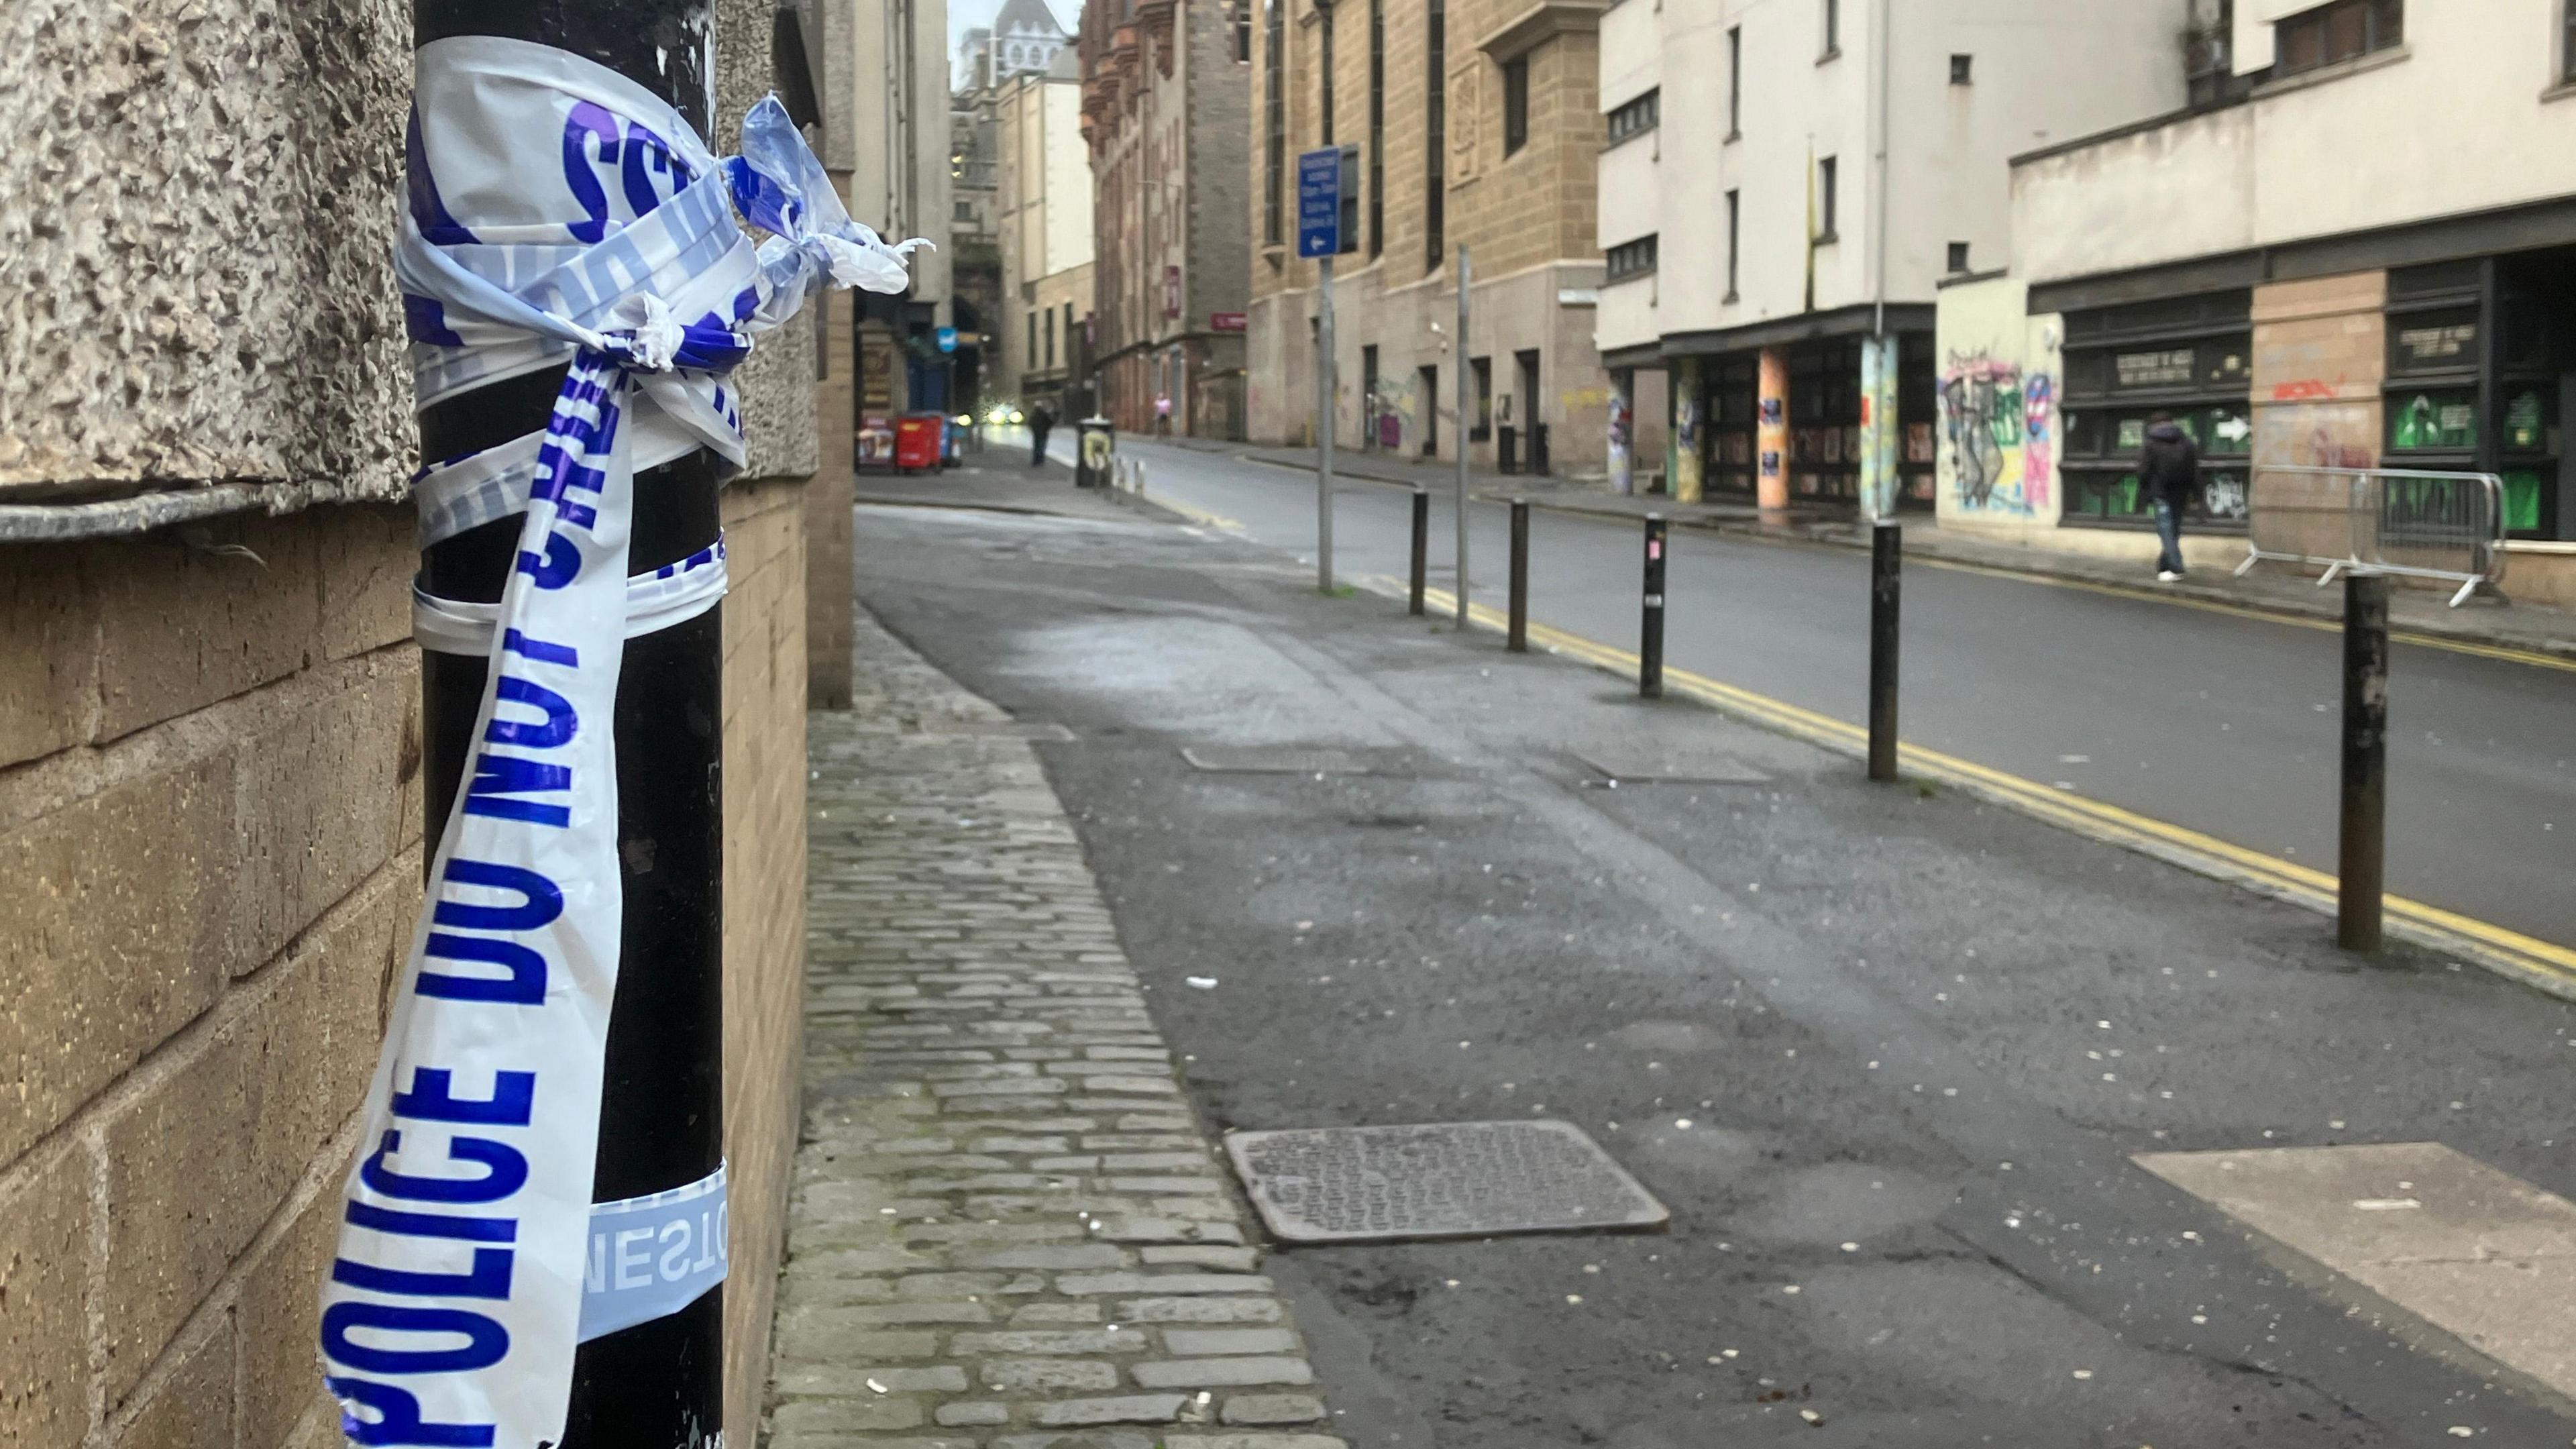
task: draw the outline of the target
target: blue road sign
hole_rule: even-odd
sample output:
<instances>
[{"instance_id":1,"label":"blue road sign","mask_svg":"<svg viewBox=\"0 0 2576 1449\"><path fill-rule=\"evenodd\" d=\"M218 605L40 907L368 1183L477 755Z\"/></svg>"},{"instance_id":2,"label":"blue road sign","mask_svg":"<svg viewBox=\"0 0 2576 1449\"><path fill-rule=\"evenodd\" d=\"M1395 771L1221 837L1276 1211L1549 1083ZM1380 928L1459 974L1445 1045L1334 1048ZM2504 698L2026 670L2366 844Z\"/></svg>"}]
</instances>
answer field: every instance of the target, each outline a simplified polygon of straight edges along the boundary
<instances>
[{"instance_id":1,"label":"blue road sign","mask_svg":"<svg viewBox=\"0 0 2576 1449\"><path fill-rule=\"evenodd\" d=\"M1338 146L1299 153L1297 168L1298 202L1298 255L1305 259L1333 255L1341 251L1342 189L1342 151Z\"/></svg>"},{"instance_id":2,"label":"blue road sign","mask_svg":"<svg viewBox=\"0 0 2576 1449\"><path fill-rule=\"evenodd\" d=\"M935 342L938 349L944 353L955 352L959 342L958 331L953 327L939 327L935 333Z\"/></svg>"}]
</instances>

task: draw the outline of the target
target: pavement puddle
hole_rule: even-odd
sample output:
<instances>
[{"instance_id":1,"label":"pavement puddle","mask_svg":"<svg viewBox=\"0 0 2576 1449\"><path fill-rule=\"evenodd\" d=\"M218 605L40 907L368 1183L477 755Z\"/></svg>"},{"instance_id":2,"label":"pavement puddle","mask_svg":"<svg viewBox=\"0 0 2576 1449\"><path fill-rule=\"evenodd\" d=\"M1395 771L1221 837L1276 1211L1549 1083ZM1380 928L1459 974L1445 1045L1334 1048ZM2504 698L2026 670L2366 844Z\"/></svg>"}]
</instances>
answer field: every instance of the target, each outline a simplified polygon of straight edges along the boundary
<instances>
[{"instance_id":1,"label":"pavement puddle","mask_svg":"<svg viewBox=\"0 0 2576 1449\"><path fill-rule=\"evenodd\" d=\"M2438 1143L2395 1144L2138 1154L2137 1165L2557 1393L2576 1397L2576 1204Z\"/></svg>"}]
</instances>

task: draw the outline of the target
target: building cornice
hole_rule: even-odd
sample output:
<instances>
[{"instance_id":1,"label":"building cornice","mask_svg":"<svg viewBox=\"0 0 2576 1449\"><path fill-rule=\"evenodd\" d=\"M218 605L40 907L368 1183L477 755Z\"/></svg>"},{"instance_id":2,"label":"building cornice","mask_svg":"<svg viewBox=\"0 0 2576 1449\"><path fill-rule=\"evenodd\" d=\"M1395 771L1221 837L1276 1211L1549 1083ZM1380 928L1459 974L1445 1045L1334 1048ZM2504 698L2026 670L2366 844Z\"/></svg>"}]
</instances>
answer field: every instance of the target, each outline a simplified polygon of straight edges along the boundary
<instances>
[{"instance_id":1,"label":"building cornice","mask_svg":"<svg viewBox=\"0 0 2576 1449\"><path fill-rule=\"evenodd\" d=\"M1479 40L1476 45L1498 64L1507 63L1560 34L1597 32L1601 16L1609 10L1614 0L1540 0Z\"/></svg>"}]
</instances>

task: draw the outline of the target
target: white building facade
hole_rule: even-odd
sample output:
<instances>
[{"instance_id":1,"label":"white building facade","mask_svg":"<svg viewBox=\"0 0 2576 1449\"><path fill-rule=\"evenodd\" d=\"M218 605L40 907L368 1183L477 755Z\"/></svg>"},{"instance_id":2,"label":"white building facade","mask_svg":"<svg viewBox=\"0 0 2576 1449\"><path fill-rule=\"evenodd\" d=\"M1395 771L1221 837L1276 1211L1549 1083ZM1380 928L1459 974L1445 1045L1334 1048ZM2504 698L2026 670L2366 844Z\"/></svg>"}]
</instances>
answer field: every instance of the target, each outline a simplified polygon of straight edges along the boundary
<instances>
[{"instance_id":1,"label":"white building facade","mask_svg":"<svg viewBox=\"0 0 2576 1449\"><path fill-rule=\"evenodd\" d=\"M1985 369L2042 381L2053 407L2041 449L1962 419L1963 447L1942 452L1943 521L2089 551L2151 553L2133 465L2135 437L2150 411L2167 411L2201 441L2205 490L2192 524L2208 552L2242 555L2248 516L2264 511L2267 466L2381 467L2495 473L2502 481L2511 593L2574 603L2576 464L2561 434L2576 397L2576 95L2576 20L2563 0L2237 0L2231 8L2202 0L2203 55L2222 83L2196 87L2194 106L2022 155L2011 168L2011 275L1953 288L1940 315L1944 354L1986 352ZM2010 507L2000 507L1980 476L1997 469L2024 479Z\"/></svg>"},{"instance_id":2,"label":"white building facade","mask_svg":"<svg viewBox=\"0 0 2576 1449\"><path fill-rule=\"evenodd\" d=\"M1600 99L1609 137L1599 163L1599 242L1608 261L1595 338L1624 405L1669 412L1669 446L1630 465L1678 496L1873 514L1934 505L1935 433L1934 297L1945 278L2002 264L2009 232L2012 154L2181 105L2186 93L2180 51L2188 0L1938 0L1623 0L1602 18Z\"/></svg>"}]
</instances>

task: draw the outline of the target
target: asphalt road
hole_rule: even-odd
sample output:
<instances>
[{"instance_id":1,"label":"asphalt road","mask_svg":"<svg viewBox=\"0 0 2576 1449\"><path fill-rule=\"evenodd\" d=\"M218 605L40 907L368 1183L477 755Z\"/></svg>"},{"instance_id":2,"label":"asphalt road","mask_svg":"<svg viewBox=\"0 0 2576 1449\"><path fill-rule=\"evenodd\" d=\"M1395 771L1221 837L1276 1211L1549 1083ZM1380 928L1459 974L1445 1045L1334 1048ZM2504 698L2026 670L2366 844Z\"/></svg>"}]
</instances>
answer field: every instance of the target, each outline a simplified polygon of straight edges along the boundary
<instances>
[{"instance_id":1,"label":"asphalt road","mask_svg":"<svg viewBox=\"0 0 2576 1449\"><path fill-rule=\"evenodd\" d=\"M1849 761L1677 702L1646 706L1596 672L1409 620L1382 598L1320 599L1287 555L1163 523L864 508L857 532L860 601L938 665L1024 720L1064 724L1074 738L1040 745L1204 1121L1218 1130L1552 1116L1589 1130L1672 1209L1668 1233L1282 1249L1266 1265L1292 1299L1340 1433L1361 1449L1614 1449L2245 1446L2548 1445L2576 1442L2576 1407L2524 1391L2438 1333L2401 1343L2349 1309L2368 1307L2129 1163L2132 1152L2436 1140L2557 1193L2576 1193L2563 1109L2576 1078L2576 1008L2405 949L2366 966L2333 950L2318 917L1956 795L1867 786ZM1596 788L1574 752L1617 742L1715 744L1771 777L1761 785ZM1383 752L1384 772L1361 777L1201 773L1178 753L1197 744L1341 746ZM1243 499L1294 495L1243 481Z\"/></svg>"},{"instance_id":2,"label":"asphalt road","mask_svg":"<svg viewBox=\"0 0 2576 1449\"><path fill-rule=\"evenodd\" d=\"M1917 564L1905 576L1903 734L1907 740L2329 872L2334 872L2341 647L2333 632L2051 584ZM2392 656L2387 875L2391 891L2567 946L2576 939L2576 673L2401 643ZM1777 545L1677 530L1667 579L1667 663L1856 723L1865 721L1867 560L1855 550ZM1633 526L1540 511L1532 517L1532 618L1608 644L1636 645L1641 539ZM1151 491L1239 522L1246 537L1312 559L1316 519L1312 474L1124 438L1120 447L1149 463ZM1404 575L1408 566L1410 500L1384 484L1344 481L1335 494L1338 575ZM1472 509L1469 576L1476 601L1504 605L1508 510L1497 504ZM1434 584L1446 587L1454 558L1451 498L1435 498L1430 556Z\"/></svg>"}]
</instances>

